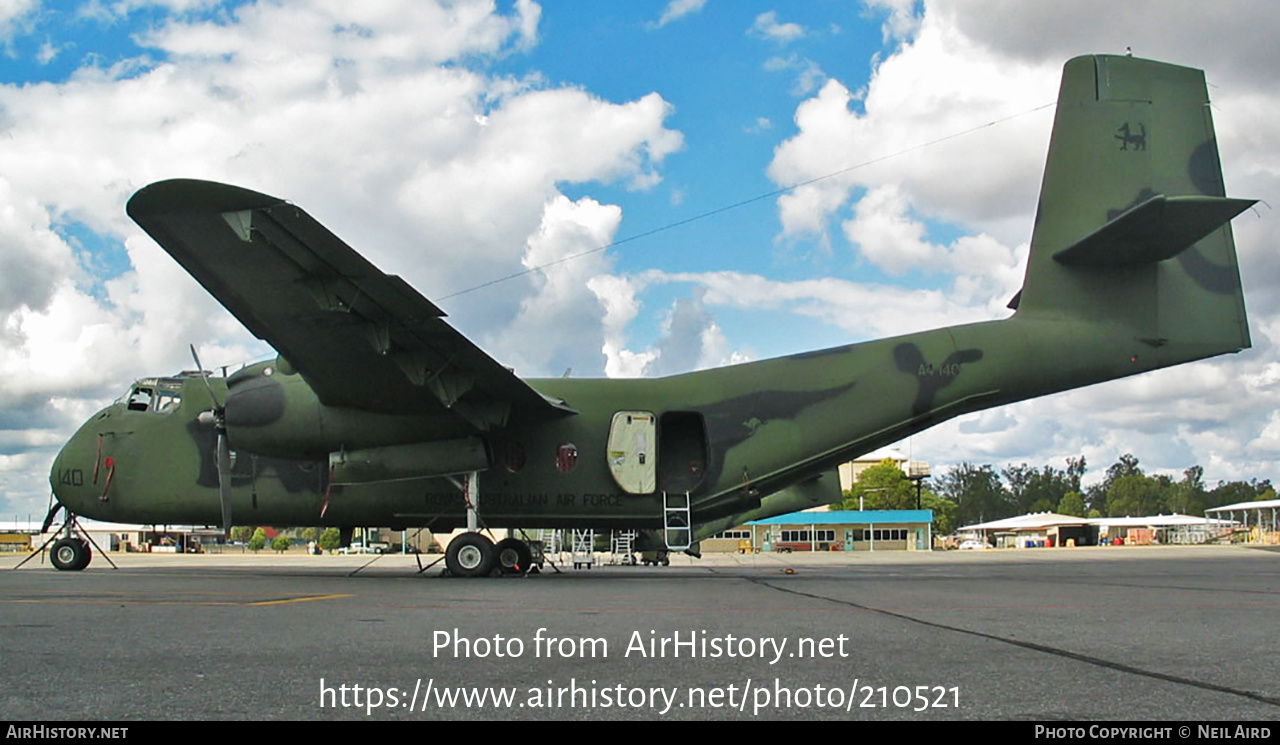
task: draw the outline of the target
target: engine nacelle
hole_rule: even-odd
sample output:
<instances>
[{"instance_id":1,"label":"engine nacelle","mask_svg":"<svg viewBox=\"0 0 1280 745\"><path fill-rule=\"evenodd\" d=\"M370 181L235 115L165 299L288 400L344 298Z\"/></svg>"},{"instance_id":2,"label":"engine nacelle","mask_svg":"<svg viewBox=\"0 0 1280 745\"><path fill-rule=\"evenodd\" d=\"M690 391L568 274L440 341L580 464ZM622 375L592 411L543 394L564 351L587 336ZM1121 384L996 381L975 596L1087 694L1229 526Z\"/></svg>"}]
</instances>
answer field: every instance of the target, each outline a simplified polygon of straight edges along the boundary
<instances>
[{"instance_id":1,"label":"engine nacelle","mask_svg":"<svg viewBox=\"0 0 1280 745\"><path fill-rule=\"evenodd\" d=\"M424 417L377 413L323 405L300 375L286 373L287 368L277 369L274 363L262 363L238 372L229 379L225 419L232 448L276 457L320 459L335 451L351 451L432 440L453 440L466 434L447 430L449 423Z\"/></svg>"},{"instance_id":2,"label":"engine nacelle","mask_svg":"<svg viewBox=\"0 0 1280 745\"><path fill-rule=\"evenodd\" d=\"M452 440L424 442L330 453L329 460L333 485L358 484L445 476L486 469L490 463L484 441L476 436Z\"/></svg>"}]
</instances>

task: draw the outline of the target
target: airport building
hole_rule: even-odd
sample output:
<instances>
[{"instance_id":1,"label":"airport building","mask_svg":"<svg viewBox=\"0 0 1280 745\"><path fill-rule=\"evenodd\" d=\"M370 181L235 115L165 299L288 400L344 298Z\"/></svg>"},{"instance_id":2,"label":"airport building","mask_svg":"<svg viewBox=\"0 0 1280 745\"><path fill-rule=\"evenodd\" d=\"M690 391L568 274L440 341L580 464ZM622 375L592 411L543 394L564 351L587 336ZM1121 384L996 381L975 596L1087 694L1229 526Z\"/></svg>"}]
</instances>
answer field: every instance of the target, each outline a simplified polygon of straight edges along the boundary
<instances>
[{"instance_id":1,"label":"airport building","mask_svg":"<svg viewBox=\"0 0 1280 745\"><path fill-rule=\"evenodd\" d=\"M932 540L932 510L851 511L809 511L792 513L751 522L702 542L703 551L796 552L929 550Z\"/></svg>"},{"instance_id":2,"label":"airport building","mask_svg":"<svg viewBox=\"0 0 1280 745\"><path fill-rule=\"evenodd\" d=\"M1196 544L1212 542L1224 538L1238 528L1238 524L1214 517L1197 517L1178 514L1132 517L1087 518L1045 512L1028 514L961 527L957 534L975 537L987 545L999 548L1028 548L1085 546L1125 544L1137 545L1160 544Z\"/></svg>"},{"instance_id":3,"label":"airport building","mask_svg":"<svg viewBox=\"0 0 1280 745\"><path fill-rule=\"evenodd\" d=\"M79 528L98 550L116 552L134 551L164 553L194 552L222 541L221 529L198 526L169 526L113 523L82 518L78 520ZM42 533L42 523L37 520L0 520L0 550L27 552L53 542L60 534L61 522L55 522L50 531Z\"/></svg>"},{"instance_id":4,"label":"airport building","mask_svg":"<svg viewBox=\"0 0 1280 745\"><path fill-rule=\"evenodd\" d=\"M1257 501L1231 504L1205 510L1206 516L1225 521L1233 526L1242 542L1270 545L1280 544L1280 500L1261 500Z\"/></svg>"},{"instance_id":5,"label":"airport building","mask_svg":"<svg viewBox=\"0 0 1280 745\"><path fill-rule=\"evenodd\" d=\"M862 473L868 469L879 465L886 460L892 461L912 480L927 478L929 474L929 466L927 462L911 460L896 448L888 447L874 451L854 460L841 464L838 468L841 492L848 492L858 480Z\"/></svg>"}]
</instances>

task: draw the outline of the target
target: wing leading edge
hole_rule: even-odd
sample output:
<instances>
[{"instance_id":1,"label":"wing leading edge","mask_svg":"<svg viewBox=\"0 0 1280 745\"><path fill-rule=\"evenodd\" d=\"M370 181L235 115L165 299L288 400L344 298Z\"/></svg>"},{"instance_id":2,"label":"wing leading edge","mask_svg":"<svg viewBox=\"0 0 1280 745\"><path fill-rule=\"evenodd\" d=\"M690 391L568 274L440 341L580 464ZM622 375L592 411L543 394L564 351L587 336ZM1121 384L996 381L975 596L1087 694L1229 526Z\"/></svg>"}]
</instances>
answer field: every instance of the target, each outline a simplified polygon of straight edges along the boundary
<instances>
[{"instance_id":1,"label":"wing leading edge","mask_svg":"<svg viewBox=\"0 0 1280 745\"><path fill-rule=\"evenodd\" d=\"M128 201L128 214L255 335L271 344L307 381L324 404L384 413L458 417L461 425L483 431L504 427L511 417L547 417L573 413L564 403L543 397L442 320L446 314L398 277L383 273L300 208L277 198L220 183L171 179L142 188Z\"/></svg>"}]
</instances>

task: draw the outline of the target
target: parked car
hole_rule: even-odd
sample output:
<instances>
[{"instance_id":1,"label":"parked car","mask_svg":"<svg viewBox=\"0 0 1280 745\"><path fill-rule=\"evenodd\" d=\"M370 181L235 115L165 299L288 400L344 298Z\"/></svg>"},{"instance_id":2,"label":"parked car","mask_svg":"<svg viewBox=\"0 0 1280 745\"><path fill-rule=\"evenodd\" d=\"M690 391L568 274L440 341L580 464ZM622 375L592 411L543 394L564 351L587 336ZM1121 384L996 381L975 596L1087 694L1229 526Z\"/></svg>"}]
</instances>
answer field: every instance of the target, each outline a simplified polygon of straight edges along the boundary
<instances>
[{"instance_id":1,"label":"parked car","mask_svg":"<svg viewBox=\"0 0 1280 745\"><path fill-rule=\"evenodd\" d=\"M381 553L375 546L366 546L361 543L352 543L350 546L337 549L338 554L346 555L351 554L366 554Z\"/></svg>"}]
</instances>

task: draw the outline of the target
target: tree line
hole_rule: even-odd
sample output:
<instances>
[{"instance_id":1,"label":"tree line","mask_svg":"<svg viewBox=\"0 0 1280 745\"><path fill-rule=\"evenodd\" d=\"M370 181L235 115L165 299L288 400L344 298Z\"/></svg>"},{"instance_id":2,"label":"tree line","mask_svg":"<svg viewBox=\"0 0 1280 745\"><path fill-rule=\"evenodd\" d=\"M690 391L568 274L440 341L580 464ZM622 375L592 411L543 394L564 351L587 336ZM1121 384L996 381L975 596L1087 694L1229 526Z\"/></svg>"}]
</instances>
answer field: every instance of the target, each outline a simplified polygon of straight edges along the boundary
<instances>
[{"instance_id":1,"label":"tree line","mask_svg":"<svg viewBox=\"0 0 1280 745\"><path fill-rule=\"evenodd\" d=\"M1136 457L1127 453L1107 469L1104 481L1086 488L1080 483L1086 468L1085 457L1067 458L1065 469L1046 465L1038 468L1025 463L997 470L990 464L961 463L919 490L920 508L934 510L935 530L938 534L951 534L956 528L1032 512L1051 512L1082 517L1118 517L1178 513L1202 517L1206 509L1233 503L1274 499L1277 495L1269 479L1263 480L1220 482L1211 489L1203 481L1203 469L1198 464L1183 471L1181 480L1166 474L1148 475L1142 470ZM886 460L864 471L836 508L843 509L916 509L917 487L892 460Z\"/></svg>"},{"instance_id":2,"label":"tree line","mask_svg":"<svg viewBox=\"0 0 1280 745\"><path fill-rule=\"evenodd\" d=\"M283 529L277 537L269 542L264 527L242 526L232 526L229 537L231 541L245 544L247 548L255 552L263 549L270 543L272 549L281 552L288 550L292 543L292 539L284 533L292 532L295 538L308 542L316 542L322 550L334 550L340 546L340 533L338 528L319 529L314 527Z\"/></svg>"}]
</instances>

